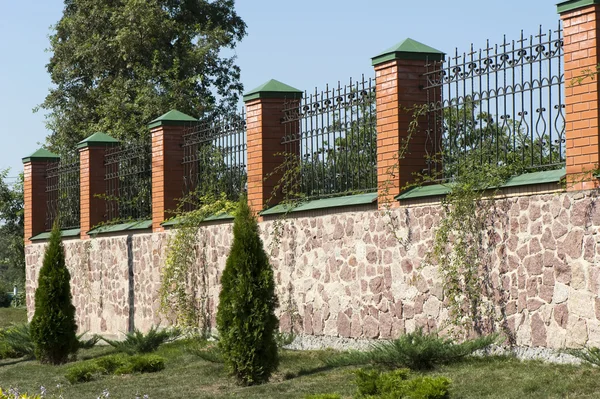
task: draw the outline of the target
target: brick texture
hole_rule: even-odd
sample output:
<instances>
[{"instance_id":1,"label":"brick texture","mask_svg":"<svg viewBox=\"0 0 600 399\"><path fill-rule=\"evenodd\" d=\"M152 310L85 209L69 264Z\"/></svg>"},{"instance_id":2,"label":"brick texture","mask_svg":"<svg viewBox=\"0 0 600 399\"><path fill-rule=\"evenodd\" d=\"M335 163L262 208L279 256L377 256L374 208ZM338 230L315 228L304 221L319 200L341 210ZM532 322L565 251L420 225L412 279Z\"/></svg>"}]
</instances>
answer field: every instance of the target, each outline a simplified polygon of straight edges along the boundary
<instances>
[{"instance_id":1,"label":"brick texture","mask_svg":"<svg viewBox=\"0 0 600 399\"><path fill-rule=\"evenodd\" d=\"M183 196L183 149L181 145L183 140L184 126L160 126L151 130L152 151L152 227L154 232L159 232L164 230L161 224L168 218L174 216L173 211L178 207L178 200Z\"/></svg>"},{"instance_id":2,"label":"brick texture","mask_svg":"<svg viewBox=\"0 0 600 399\"><path fill-rule=\"evenodd\" d=\"M600 82L598 78L580 78L588 71L595 71L599 62L597 37L600 19L600 5L594 5L567 12L562 14L564 41L565 98L566 112L566 162L568 185L567 190L581 190L598 188L598 180L591 175L591 171L599 166L600 162L599 129L599 114L598 103L600 94Z\"/></svg>"},{"instance_id":3,"label":"brick texture","mask_svg":"<svg viewBox=\"0 0 600 399\"><path fill-rule=\"evenodd\" d=\"M97 196L106 193L105 174L105 167L104 163L106 147L88 147L80 150L80 227L81 231L80 235L81 239L87 239L91 238L87 234L93 227L101 222L106 221L106 203L104 199Z\"/></svg>"},{"instance_id":4,"label":"brick texture","mask_svg":"<svg viewBox=\"0 0 600 399\"><path fill-rule=\"evenodd\" d=\"M32 161L24 164L24 238L26 246L31 244L30 238L45 231L46 229L46 212L47 206L46 183L46 171L48 164L46 161Z\"/></svg>"},{"instance_id":5,"label":"brick texture","mask_svg":"<svg viewBox=\"0 0 600 399\"><path fill-rule=\"evenodd\" d=\"M400 152L410 133L409 126L413 118L414 107L427 103L427 92L421 88L425 85L424 71L426 62L422 60L393 60L375 66L376 80L377 130L378 166L378 199L379 207L398 206L397 202L392 199L399 194L403 187L414 179L414 174L419 173L426 167L425 154L425 136L417 129L408 143L407 150L400 156ZM419 126L424 126L424 121L420 121Z\"/></svg>"},{"instance_id":6,"label":"brick texture","mask_svg":"<svg viewBox=\"0 0 600 399\"><path fill-rule=\"evenodd\" d=\"M283 161L283 157L275 154L285 152L284 145L280 142L285 133L284 126L281 121L283 115L282 110L286 99L280 99L257 99L246 102L247 132L247 148L248 200L250 208L255 212L263 210L268 202L271 207L281 200L281 196L273 195L273 190L281 179L281 174L272 174Z\"/></svg>"}]
</instances>

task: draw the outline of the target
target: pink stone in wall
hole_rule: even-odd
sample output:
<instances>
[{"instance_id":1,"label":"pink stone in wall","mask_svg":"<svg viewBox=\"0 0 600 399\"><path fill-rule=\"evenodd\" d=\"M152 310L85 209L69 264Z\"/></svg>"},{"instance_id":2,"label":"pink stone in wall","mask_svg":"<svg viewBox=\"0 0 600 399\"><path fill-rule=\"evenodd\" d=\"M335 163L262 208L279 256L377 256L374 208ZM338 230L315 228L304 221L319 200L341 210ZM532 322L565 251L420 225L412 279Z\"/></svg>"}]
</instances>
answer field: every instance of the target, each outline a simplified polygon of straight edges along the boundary
<instances>
[{"instance_id":1,"label":"pink stone in wall","mask_svg":"<svg viewBox=\"0 0 600 399\"><path fill-rule=\"evenodd\" d=\"M532 342L533 346L541 347L545 347L547 345L546 338L547 340L546 333L546 327L543 321L538 313L537 313L532 316L531 321L531 334Z\"/></svg>"},{"instance_id":2,"label":"pink stone in wall","mask_svg":"<svg viewBox=\"0 0 600 399\"><path fill-rule=\"evenodd\" d=\"M560 327L565 328L566 328L567 324L568 324L569 314L568 308L566 303L562 303L564 304L559 304L554 307L554 318Z\"/></svg>"},{"instance_id":3,"label":"pink stone in wall","mask_svg":"<svg viewBox=\"0 0 600 399\"><path fill-rule=\"evenodd\" d=\"M347 315L342 312L339 312L337 318L337 331L340 337L350 337L351 335L351 324L350 319Z\"/></svg>"}]
</instances>

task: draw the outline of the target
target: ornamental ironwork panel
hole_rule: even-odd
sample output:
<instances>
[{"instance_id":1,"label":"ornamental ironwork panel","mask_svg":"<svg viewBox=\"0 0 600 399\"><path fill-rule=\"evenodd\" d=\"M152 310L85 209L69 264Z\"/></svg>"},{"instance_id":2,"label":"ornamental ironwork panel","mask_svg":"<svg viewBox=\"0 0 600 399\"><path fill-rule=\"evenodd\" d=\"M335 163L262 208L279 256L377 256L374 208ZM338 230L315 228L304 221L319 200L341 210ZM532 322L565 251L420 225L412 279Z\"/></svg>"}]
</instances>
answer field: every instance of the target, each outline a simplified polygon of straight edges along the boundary
<instances>
[{"instance_id":1,"label":"ornamental ironwork panel","mask_svg":"<svg viewBox=\"0 0 600 399\"><path fill-rule=\"evenodd\" d=\"M151 219L151 145L149 141L138 143L130 143L106 149L105 158L105 174L106 192L105 197L107 218L107 222L121 222Z\"/></svg>"},{"instance_id":2,"label":"ornamental ironwork panel","mask_svg":"<svg viewBox=\"0 0 600 399\"><path fill-rule=\"evenodd\" d=\"M285 135L281 141L285 148L285 178L292 180L283 186L289 195L310 199L314 199L377 191L377 142L374 79L362 77L359 81L350 81L348 85L342 85L339 81L336 87L326 86L324 90L315 89L314 93L305 92L302 100L288 100L284 105L282 122L285 126Z\"/></svg>"},{"instance_id":3,"label":"ornamental ironwork panel","mask_svg":"<svg viewBox=\"0 0 600 399\"><path fill-rule=\"evenodd\" d=\"M48 164L46 171L46 189L47 201L46 222L45 226L47 231L51 230L54 223L58 221L60 229L71 229L80 227L80 169L79 156L77 153L61 155L60 161Z\"/></svg>"},{"instance_id":4,"label":"ornamental ironwork panel","mask_svg":"<svg viewBox=\"0 0 600 399\"><path fill-rule=\"evenodd\" d=\"M554 169L563 166L565 161L565 129L563 51L562 29L559 22L558 29L545 31L540 27L538 34L525 36L522 31L519 39L508 41L505 36L502 44L491 46L488 41L485 49L476 50L460 53L456 50L455 54L444 61L429 63L426 71L428 102L426 150L428 158L427 175L450 180L459 173L461 162L468 161L494 165L519 164L526 170Z\"/></svg>"},{"instance_id":5,"label":"ornamental ironwork panel","mask_svg":"<svg viewBox=\"0 0 600 399\"><path fill-rule=\"evenodd\" d=\"M190 211L199 207L206 196L218 196L225 195L229 200L237 201L241 193L246 192L247 174L247 141L245 112L243 110L238 113L202 119L186 127L183 138L184 200L183 205L184 211Z\"/></svg>"}]
</instances>

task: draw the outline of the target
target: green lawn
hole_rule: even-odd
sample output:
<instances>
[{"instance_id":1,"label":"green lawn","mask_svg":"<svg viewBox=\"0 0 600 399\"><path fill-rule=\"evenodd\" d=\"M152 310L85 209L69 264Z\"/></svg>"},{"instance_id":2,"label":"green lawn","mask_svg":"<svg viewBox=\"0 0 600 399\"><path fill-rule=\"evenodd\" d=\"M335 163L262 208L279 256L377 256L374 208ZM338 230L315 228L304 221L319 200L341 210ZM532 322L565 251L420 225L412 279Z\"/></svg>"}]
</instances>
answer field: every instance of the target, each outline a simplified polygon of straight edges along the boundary
<instances>
[{"instance_id":1,"label":"green lawn","mask_svg":"<svg viewBox=\"0 0 600 399\"><path fill-rule=\"evenodd\" d=\"M11 323L22 323L27 321L26 308L14 308L8 307L10 308L0 308L0 329L11 325Z\"/></svg>"},{"instance_id":2,"label":"green lawn","mask_svg":"<svg viewBox=\"0 0 600 399\"><path fill-rule=\"evenodd\" d=\"M251 387L239 387L227 375L222 365L204 361L187 351L188 341L180 341L161 347L157 353L166 358L166 369L160 373L102 377L96 381L71 386L64 377L65 369L73 365L55 366L42 365L35 361L9 360L0 360L0 385L4 388L18 386L20 390L38 393L41 385L45 386L50 394L59 392L55 385L60 384L64 399L96 399L104 389L108 389L111 399L133 399L138 395L148 394L151 399L188 398L301 398L310 393L339 393L350 399L354 393L352 366L329 369L324 365L324 359L333 355L332 351L282 351L280 369L268 384ZM493 357L484 359L474 358L449 366L445 366L427 374L448 376L452 381L452 398L600 398L600 369L587 366L554 365L531 361L523 362L511 358ZM79 359L84 360L114 353L112 348L105 346L79 352ZM4 322L5 308L0 313L0 319Z\"/></svg>"}]
</instances>

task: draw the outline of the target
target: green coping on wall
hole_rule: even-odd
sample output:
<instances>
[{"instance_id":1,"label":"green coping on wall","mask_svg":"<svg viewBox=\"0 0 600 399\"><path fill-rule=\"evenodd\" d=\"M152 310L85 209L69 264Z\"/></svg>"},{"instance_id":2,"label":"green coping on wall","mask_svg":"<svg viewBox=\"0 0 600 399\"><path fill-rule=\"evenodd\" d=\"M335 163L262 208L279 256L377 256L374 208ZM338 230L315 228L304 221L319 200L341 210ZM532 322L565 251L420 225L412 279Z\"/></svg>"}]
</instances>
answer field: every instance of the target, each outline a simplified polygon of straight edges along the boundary
<instances>
[{"instance_id":1,"label":"green coping on wall","mask_svg":"<svg viewBox=\"0 0 600 399\"><path fill-rule=\"evenodd\" d=\"M196 122L199 120L177 110L172 110L153 120L149 123L148 128L153 128L163 126L182 126L187 124L191 122Z\"/></svg>"},{"instance_id":2,"label":"green coping on wall","mask_svg":"<svg viewBox=\"0 0 600 399\"><path fill-rule=\"evenodd\" d=\"M557 12L560 14L567 12L572 11L576 9L592 5L600 4L600 0L568 0L566 1L562 1L557 4Z\"/></svg>"},{"instance_id":3,"label":"green coping on wall","mask_svg":"<svg viewBox=\"0 0 600 399\"><path fill-rule=\"evenodd\" d=\"M267 82L252 90L251 90L244 94L243 99L244 102L256 99L269 98L301 99L303 92L297 89L274 79L272 79Z\"/></svg>"},{"instance_id":4,"label":"green coping on wall","mask_svg":"<svg viewBox=\"0 0 600 399\"><path fill-rule=\"evenodd\" d=\"M444 60L445 53L410 38L407 39L384 51L378 55L372 58L372 65L375 66L385 62L399 59L410 60L421 60L440 61Z\"/></svg>"},{"instance_id":5,"label":"green coping on wall","mask_svg":"<svg viewBox=\"0 0 600 399\"><path fill-rule=\"evenodd\" d=\"M89 147L104 146L104 147L118 145L119 141L111 136L101 132L98 132L93 134L87 138L81 141L77 144L77 148L80 149Z\"/></svg>"},{"instance_id":6,"label":"green coping on wall","mask_svg":"<svg viewBox=\"0 0 600 399\"><path fill-rule=\"evenodd\" d=\"M38 150L26 157L22 158L23 164L36 161L58 161L60 158L60 156L47 150L42 148Z\"/></svg>"}]
</instances>

